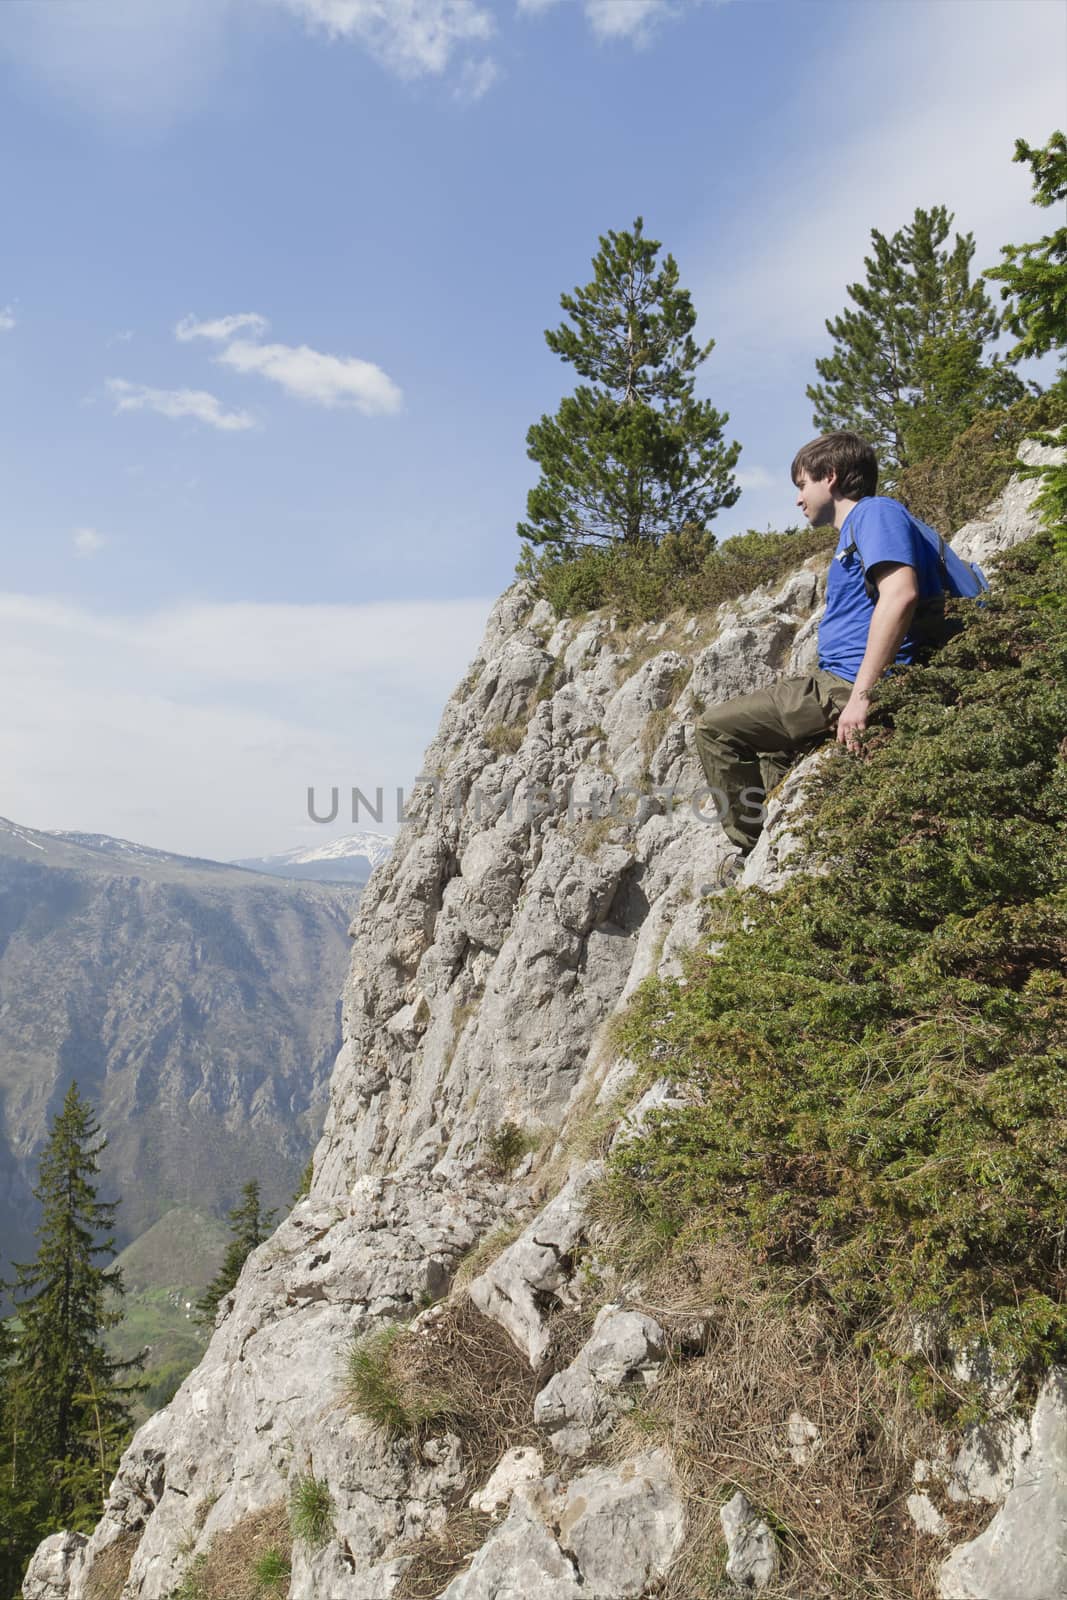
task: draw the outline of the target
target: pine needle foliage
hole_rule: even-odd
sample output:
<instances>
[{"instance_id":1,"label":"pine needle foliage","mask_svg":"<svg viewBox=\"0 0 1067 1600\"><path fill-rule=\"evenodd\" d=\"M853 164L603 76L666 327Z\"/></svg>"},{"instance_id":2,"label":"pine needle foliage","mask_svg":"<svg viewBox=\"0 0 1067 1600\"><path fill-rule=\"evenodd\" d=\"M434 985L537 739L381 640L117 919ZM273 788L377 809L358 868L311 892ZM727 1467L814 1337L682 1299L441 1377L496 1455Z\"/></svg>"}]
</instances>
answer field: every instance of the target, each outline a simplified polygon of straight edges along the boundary
<instances>
[{"instance_id":1,"label":"pine needle foliage","mask_svg":"<svg viewBox=\"0 0 1067 1600\"><path fill-rule=\"evenodd\" d=\"M561 617L600 608L610 608L619 624L660 619L672 611L701 612L784 577L806 558L833 549L835 530L809 529L782 533L752 531L730 539L717 548L711 537L692 533L668 536L657 545L586 549L569 558L548 551L519 566Z\"/></svg>"},{"instance_id":2,"label":"pine needle foliage","mask_svg":"<svg viewBox=\"0 0 1067 1600\"><path fill-rule=\"evenodd\" d=\"M852 305L825 325L835 344L832 353L815 362L820 381L806 390L814 408L814 425L821 430L854 429L874 444L885 485L895 487L897 476L906 466L939 454L985 409L1012 403L1026 392L1020 380L996 357L986 358L986 346L999 332L999 320L981 278L972 283L969 270L975 249L973 235L956 233L951 247L947 244L954 218L944 206L916 209L912 222L889 237L872 228L872 252L865 260L866 278L847 288Z\"/></svg>"},{"instance_id":3,"label":"pine needle foliage","mask_svg":"<svg viewBox=\"0 0 1067 1600\"><path fill-rule=\"evenodd\" d=\"M541 478L528 495L527 520L517 531L530 544L572 554L586 545L653 542L687 527L703 529L720 508L734 504L740 493L732 474L741 446L722 441L727 416L693 394L698 369L711 353L714 341L699 346L693 336L696 314L671 254L658 261L659 242L645 237L640 216L630 230L600 236L593 280L559 302L570 320L545 334L546 344L587 381L562 401L555 417L545 415L527 431L528 456L541 467Z\"/></svg>"},{"instance_id":4,"label":"pine needle foliage","mask_svg":"<svg viewBox=\"0 0 1067 1600\"><path fill-rule=\"evenodd\" d=\"M117 1203L98 1199L98 1158L106 1144L94 1112L72 1082L41 1155L36 1196L42 1207L38 1253L32 1262L16 1266L15 1305L18 1329L5 1378L5 1430L11 1427L12 1484L22 1483L37 1513L36 1537L62 1527L84 1531L94 1526L123 1447L132 1433L129 1402L139 1385L129 1376L141 1366L141 1358L119 1362L108 1355L103 1336L121 1321L122 1276L118 1268L102 1264L116 1255L112 1231Z\"/></svg>"},{"instance_id":5,"label":"pine needle foliage","mask_svg":"<svg viewBox=\"0 0 1067 1600\"><path fill-rule=\"evenodd\" d=\"M1004 263L986 274L1002 284L1002 296L1008 303L1004 321L1019 340L1008 356L1013 362L1058 351L1060 364L1057 380L1049 394L1057 397L1061 412L1067 409L1067 228L1062 226L1033 244L1003 247ZM1030 163L1034 187L1033 202L1042 207L1058 206L1061 216L1067 199L1067 136L1057 130L1042 149L1017 139L1014 160ZM1067 554L1067 462L1033 469L1031 475L1043 478L1036 504L1047 524L1054 528L1061 557ZM1063 441L1046 434L1039 441L1049 445Z\"/></svg>"},{"instance_id":6,"label":"pine needle foliage","mask_svg":"<svg viewBox=\"0 0 1067 1600\"><path fill-rule=\"evenodd\" d=\"M860 760L831 748L812 787L802 839L810 874L793 878L779 894L731 890L718 902L720 953L694 957L686 982L654 981L641 990L622 1028L621 1046L654 1074L687 1080L700 1092L697 1106L657 1116L611 1163L607 1198L663 1249L695 1228L710 1240L736 1240L797 1293L830 1308L841 1330L874 1352L891 1350L884 1330L923 1318L940 1330L944 1349L985 1344L998 1368L1026 1380L1067 1355L1067 615L1044 599L1067 592L1067 565L1047 531L999 560L998 589L983 608L964 607L964 628L933 662L887 681ZM915 1397L962 1421L970 1403L936 1379L926 1360L914 1359Z\"/></svg>"},{"instance_id":7,"label":"pine needle foliage","mask_svg":"<svg viewBox=\"0 0 1067 1600\"><path fill-rule=\"evenodd\" d=\"M985 274L1002 285L1001 296L1007 304L1003 320L1018 341L1008 357L1016 361L1067 348L1067 224L1034 243L1002 247L1003 263ZM1013 161L1030 163L1034 187L1033 202L1044 208L1056 206L1061 217L1067 197L1067 136L1058 129L1043 148L1034 148L1018 138ZM1061 367L1061 381L1067 374Z\"/></svg>"},{"instance_id":8,"label":"pine needle foliage","mask_svg":"<svg viewBox=\"0 0 1067 1600\"><path fill-rule=\"evenodd\" d=\"M243 1186L241 1203L228 1214L232 1235L219 1271L196 1303L197 1320L210 1327L214 1323L220 1304L236 1285L245 1262L254 1249L266 1239L276 1213L262 1211L259 1180L251 1180Z\"/></svg>"}]
</instances>

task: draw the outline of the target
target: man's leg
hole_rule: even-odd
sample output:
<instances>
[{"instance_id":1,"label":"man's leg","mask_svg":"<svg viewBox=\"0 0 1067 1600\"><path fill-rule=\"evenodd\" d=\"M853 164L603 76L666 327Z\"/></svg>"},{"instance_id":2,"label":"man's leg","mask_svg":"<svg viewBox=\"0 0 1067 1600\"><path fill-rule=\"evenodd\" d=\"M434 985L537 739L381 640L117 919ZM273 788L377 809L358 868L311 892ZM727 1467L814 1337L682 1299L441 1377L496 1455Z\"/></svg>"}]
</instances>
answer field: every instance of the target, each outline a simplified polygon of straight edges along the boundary
<instances>
[{"instance_id":1,"label":"man's leg","mask_svg":"<svg viewBox=\"0 0 1067 1600\"><path fill-rule=\"evenodd\" d=\"M853 686L845 680L820 670L807 677L782 680L768 688L713 706L698 719L695 728L696 749L709 787L725 800L724 830L746 854L755 844L763 825L765 795L779 783L797 756L815 747L829 733Z\"/></svg>"}]
</instances>

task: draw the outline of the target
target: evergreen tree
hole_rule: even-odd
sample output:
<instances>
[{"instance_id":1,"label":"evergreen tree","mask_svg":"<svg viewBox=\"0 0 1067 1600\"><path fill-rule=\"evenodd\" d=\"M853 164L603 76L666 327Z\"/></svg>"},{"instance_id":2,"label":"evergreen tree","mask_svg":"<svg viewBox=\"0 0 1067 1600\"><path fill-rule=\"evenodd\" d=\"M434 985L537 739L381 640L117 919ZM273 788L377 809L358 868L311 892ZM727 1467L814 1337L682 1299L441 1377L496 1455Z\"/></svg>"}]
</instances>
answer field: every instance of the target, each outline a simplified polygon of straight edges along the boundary
<instances>
[{"instance_id":1,"label":"evergreen tree","mask_svg":"<svg viewBox=\"0 0 1067 1600\"><path fill-rule=\"evenodd\" d=\"M1061 401L1067 397L1067 250L1067 226L1062 226L1036 243L1002 248L1006 261L986 275L1002 283L1002 297L1010 303L1004 321L1018 342L1008 355L1013 362L1058 351L1061 357L1057 379L1049 394ZM1067 202L1067 139L1063 131L1055 131L1044 148L1034 148L1017 139L1014 160L1030 162L1034 186L1033 203L1046 207ZM1030 468L1029 473L1043 479L1035 504L1053 533L1061 557L1067 557L1067 463ZM1062 444L1062 428L1058 434L1038 434L1039 441L1048 445ZM1067 601L1061 589L1047 595L1046 603L1062 607Z\"/></svg>"},{"instance_id":2,"label":"evergreen tree","mask_svg":"<svg viewBox=\"0 0 1067 1600\"><path fill-rule=\"evenodd\" d=\"M1062 226L1035 243L1002 247L1003 264L986 272L987 277L1002 282L1001 296L1008 304L1004 317L1005 324L1019 341L1008 355L1012 362L1054 351L1067 352L1067 226ZM1067 199L1067 139L1063 131L1055 131L1044 148L1033 148L1021 139L1017 139L1013 160L1030 162L1034 186L1033 202L1043 207L1058 205L1061 209ZM1067 365L1061 364L1058 382L1067 385Z\"/></svg>"},{"instance_id":3,"label":"evergreen tree","mask_svg":"<svg viewBox=\"0 0 1067 1600\"><path fill-rule=\"evenodd\" d=\"M260 1185L256 1179L244 1184L241 1203L228 1214L233 1236L227 1248L221 1268L195 1306L199 1320L210 1325L214 1322L221 1300L235 1287L244 1264L250 1254L267 1236L275 1215L273 1211L266 1213L261 1210Z\"/></svg>"},{"instance_id":4,"label":"evergreen tree","mask_svg":"<svg viewBox=\"0 0 1067 1600\"><path fill-rule=\"evenodd\" d=\"M19 1493L34 1495L34 1484L44 1484L42 1518L35 1535L62 1527L85 1530L97 1521L108 1483L131 1430L128 1401L138 1385L121 1381L141 1360L114 1361L105 1350L104 1333L121 1321L121 1272L97 1260L114 1258L113 1221L117 1203L97 1199L98 1157L106 1145L94 1113L74 1083L53 1123L41 1158L36 1196L42 1207L37 1256L32 1263L16 1265L15 1297L18 1329L7 1374L5 1428L11 1427Z\"/></svg>"},{"instance_id":5,"label":"evergreen tree","mask_svg":"<svg viewBox=\"0 0 1067 1600\"><path fill-rule=\"evenodd\" d=\"M560 301L572 321L544 334L549 347L588 381L563 400L554 417L544 416L527 431L528 456L541 466L541 481L528 493L527 519L517 530L529 546L543 546L567 556L585 545L656 542L669 532L704 528L720 508L734 504L740 493L732 476L741 446L722 442L727 416L693 395L697 370L713 349L714 340L700 347L691 335L696 319L688 291L678 288L678 268L669 254L657 269L658 242L644 238L640 216L630 232L602 235L591 282Z\"/></svg>"},{"instance_id":6,"label":"evergreen tree","mask_svg":"<svg viewBox=\"0 0 1067 1600\"><path fill-rule=\"evenodd\" d=\"M8 1323L0 1321L0 1596L18 1595L28 1556L44 1531L48 1531L46 1481L41 1464L32 1449L33 1430L31 1420L19 1404L12 1371L15 1342ZM9 1286L0 1285L0 1294Z\"/></svg>"},{"instance_id":7,"label":"evergreen tree","mask_svg":"<svg viewBox=\"0 0 1067 1600\"><path fill-rule=\"evenodd\" d=\"M822 383L807 387L820 430L852 429L870 440L878 454L882 475L890 483L907 466L940 454L986 407L1009 404L1025 392L1022 383L995 358L985 359L985 346L999 331L998 318L981 279L971 283L970 266L974 251L973 236L956 234L951 249L945 247L954 218L942 205L927 211L916 209L913 222L890 237L872 229L873 254L865 258L866 282L849 285L848 294L855 305L825 324L836 345L832 354L815 362Z\"/></svg>"}]
</instances>

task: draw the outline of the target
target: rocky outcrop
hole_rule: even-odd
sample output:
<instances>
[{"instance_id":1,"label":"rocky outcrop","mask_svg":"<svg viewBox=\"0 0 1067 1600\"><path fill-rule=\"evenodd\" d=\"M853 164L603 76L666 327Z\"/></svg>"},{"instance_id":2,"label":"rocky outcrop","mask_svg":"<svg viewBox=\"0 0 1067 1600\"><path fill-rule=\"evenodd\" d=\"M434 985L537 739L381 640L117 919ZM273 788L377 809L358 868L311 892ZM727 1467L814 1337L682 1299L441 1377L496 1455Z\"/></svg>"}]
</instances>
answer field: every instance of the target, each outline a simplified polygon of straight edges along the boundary
<instances>
[{"instance_id":1,"label":"rocky outcrop","mask_svg":"<svg viewBox=\"0 0 1067 1600\"><path fill-rule=\"evenodd\" d=\"M977 1538L957 1548L939 1569L938 1594L942 1600L1063 1600L1067 1595L1067 1371L1053 1370L1042 1389L1028 1424L1006 1428L1006 1450L970 1452L968 1461L978 1458L982 1475L973 1486L976 1498L1003 1502L995 1517Z\"/></svg>"},{"instance_id":2,"label":"rocky outcrop","mask_svg":"<svg viewBox=\"0 0 1067 1600\"><path fill-rule=\"evenodd\" d=\"M411 1315L446 1289L463 1254L502 1223L512 1240L468 1285L474 1307L502 1326L539 1378L544 1446L479 1487L479 1514L497 1517L480 1549L444 1590L449 1600L640 1595L668 1569L686 1538L685 1498L663 1449L583 1466L581 1457L656 1376L668 1350L666 1334L617 1282L578 1352L560 1358L552 1340L557 1317L583 1312L583 1268L596 1263L587 1200L599 1161L578 1152L582 1123L608 1118L634 1071L610 1049L605 1024L645 975L678 970L679 953L702 938L706 886L722 882L733 853L715 819L700 809L700 776L686 731L701 704L811 666L826 561L811 560L778 585L706 615L623 631L605 614L559 622L522 582L495 606L472 670L448 703L394 854L365 889L343 1009L344 1034L310 1195L248 1262L203 1360L168 1408L143 1427L124 1459L101 1526L66 1559L65 1600L84 1600L96 1555L121 1534L140 1533L122 1600L164 1600L212 1537L284 1495L295 1473L329 1485L332 1527L319 1548L296 1542L290 1600L378 1600L396 1587L414 1539L437 1532L470 1498L450 1433L394 1440L352 1413L344 1398L345 1355L354 1335ZM771 1581L777 1560L773 1535L757 1509L736 1499L722 1509L733 1582L751 1590ZM744 880L773 888L789 874L790 816L807 763L794 770L772 805L767 838L745 865ZM497 1140L508 1123L542 1151L505 1180ZM818 1454L818 1431L799 1414L783 1432L783 1450ZM24 1594L42 1600L45 1564L57 1555L42 1547ZM674 1092L662 1084L629 1115L629 1128Z\"/></svg>"}]
</instances>

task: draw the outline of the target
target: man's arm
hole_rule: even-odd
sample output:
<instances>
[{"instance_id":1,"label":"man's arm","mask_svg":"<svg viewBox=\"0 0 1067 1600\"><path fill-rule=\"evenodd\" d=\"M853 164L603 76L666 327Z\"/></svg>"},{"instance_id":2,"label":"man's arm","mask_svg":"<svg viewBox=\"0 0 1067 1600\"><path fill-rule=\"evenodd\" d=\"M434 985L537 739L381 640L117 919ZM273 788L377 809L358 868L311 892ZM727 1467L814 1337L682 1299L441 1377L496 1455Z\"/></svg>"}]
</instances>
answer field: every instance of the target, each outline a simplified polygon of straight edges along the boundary
<instances>
[{"instance_id":1,"label":"man's arm","mask_svg":"<svg viewBox=\"0 0 1067 1600\"><path fill-rule=\"evenodd\" d=\"M868 692L881 678L886 669L895 659L919 599L916 568L906 564L880 563L869 570L868 575L878 588L878 600L872 614L864 656L853 687L852 695L840 714L837 725L837 739L852 747L856 735L867 726Z\"/></svg>"}]
</instances>

